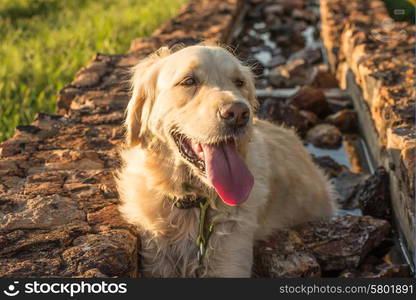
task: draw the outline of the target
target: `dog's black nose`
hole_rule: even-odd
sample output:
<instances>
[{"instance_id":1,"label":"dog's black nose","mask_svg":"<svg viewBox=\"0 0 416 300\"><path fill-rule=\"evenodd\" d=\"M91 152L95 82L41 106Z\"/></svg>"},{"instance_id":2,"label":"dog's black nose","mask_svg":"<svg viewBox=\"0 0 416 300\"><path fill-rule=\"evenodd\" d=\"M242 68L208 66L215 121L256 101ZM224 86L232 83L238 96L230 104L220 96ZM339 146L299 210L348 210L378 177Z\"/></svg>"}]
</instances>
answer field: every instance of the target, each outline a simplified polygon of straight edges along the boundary
<instances>
[{"instance_id":1,"label":"dog's black nose","mask_svg":"<svg viewBox=\"0 0 416 300\"><path fill-rule=\"evenodd\" d=\"M247 124L248 121L250 116L250 111L247 105L241 102L237 102L235 103L230 103L222 106L219 110L219 114L220 118L224 120L224 122L231 126L237 127L241 127Z\"/></svg>"}]
</instances>

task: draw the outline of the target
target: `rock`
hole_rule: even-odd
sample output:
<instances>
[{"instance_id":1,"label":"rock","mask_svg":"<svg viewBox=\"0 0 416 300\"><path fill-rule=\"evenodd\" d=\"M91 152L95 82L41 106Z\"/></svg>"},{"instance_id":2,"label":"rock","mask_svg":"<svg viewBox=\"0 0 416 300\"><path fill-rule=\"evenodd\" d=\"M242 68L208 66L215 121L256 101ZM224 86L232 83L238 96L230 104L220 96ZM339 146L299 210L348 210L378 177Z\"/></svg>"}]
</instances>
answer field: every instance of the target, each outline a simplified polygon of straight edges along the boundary
<instances>
[{"instance_id":1,"label":"rock","mask_svg":"<svg viewBox=\"0 0 416 300\"><path fill-rule=\"evenodd\" d=\"M107 276L134 276L133 272L137 263L137 251L136 238L132 234L125 230L109 230L98 234L92 234L81 236L74 241L74 246L64 251L62 257L67 266L66 271L70 273L82 274L87 272L92 269L98 269L99 272Z\"/></svg>"},{"instance_id":2,"label":"rock","mask_svg":"<svg viewBox=\"0 0 416 300\"><path fill-rule=\"evenodd\" d=\"M313 87L320 88L337 88L338 86L338 82L331 72L330 71L329 67L325 64L322 64L315 66L312 70L310 77L309 85Z\"/></svg>"},{"instance_id":3,"label":"rock","mask_svg":"<svg viewBox=\"0 0 416 300\"><path fill-rule=\"evenodd\" d=\"M328 124L319 124L314 127L308 131L306 137L307 141L317 147L329 149L336 149L340 147L342 143L342 135L338 128L332 125Z\"/></svg>"},{"instance_id":4,"label":"rock","mask_svg":"<svg viewBox=\"0 0 416 300\"><path fill-rule=\"evenodd\" d=\"M307 64L311 65L318 62L322 60L322 54L320 48L315 48L307 47L291 55L288 60L289 62L292 61L299 59L304 59Z\"/></svg>"},{"instance_id":5,"label":"rock","mask_svg":"<svg viewBox=\"0 0 416 300\"><path fill-rule=\"evenodd\" d=\"M34 134L38 133L41 129L39 127L31 125L18 125L16 128L16 133L23 132L31 134Z\"/></svg>"},{"instance_id":6,"label":"rock","mask_svg":"<svg viewBox=\"0 0 416 300\"><path fill-rule=\"evenodd\" d=\"M401 151L401 158L400 167L403 171L401 172L409 175L405 177L404 176L404 181L409 187L409 196L413 199L414 199L415 183L415 172L416 174L415 165L416 147L412 146L406 148Z\"/></svg>"},{"instance_id":7,"label":"rock","mask_svg":"<svg viewBox=\"0 0 416 300\"><path fill-rule=\"evenodd\" d=\"M317 22L317 21L319 18L320 17L313 12L313 11L306 9L295 8L292 12L291 17L297 20L304 20L312 24Z\"/></svg>"},{"instance_id":8,"label":"rock","mask_svg":"<svg viewBox=\"0 0 416 300\"><path fill-rule=\"evenodd\" d=\"M73 277L75 278L107 278L110 276L107 276L100 272L100 270L96 268L95 268L88 270L82 274L78 276Z\"/></svg>"},{"instance_id":9,"label":"rock","mask_svg":"<svg viewBox=\"0 0 416 300\"><path fill-rule=\"evenodd\" d=\"M108 71L108 67L106 63L107 62L94 61L91 63L86 67L81 69L77 74L75 80L71 83L76 87L90 87L96 85L100 80L104 74Z\"/></svg>"},{"instance_id":10,"label":"rock","mask_svg":"<svg viewBox=\"0 0 416 300\"><path fill-rule=\"evenodd\" d=\"M98 224L102 229L115 228L127 227L129 226L126 222L121 216L118 210L117 206L113 205L112 206L108 206L94 212L88 213L87 216L88 223L94 225Z\"/></svg>"},{"instance_id":11,"label":"rock","mask_svg":"<svg viewBox=\"0 0 416 300\"><path fill-rule=\"evenodd\" d=\"M284 6L280 4L273 4L271 5L267 5L264 9L263 11L267 18L270 14L271 16L269 17L273 17L281 15L284 13Z\"/></svg>"},{"instance_id":12,"label":"rock","mask_svg":"<svg viewBox=\"0 0 416 300\"><path fill-rule=\"evenodd\" d=\"M292 25L288 24L284 24L279 26L274 26L270 28L270 32L272 37L277 45L282 48L285 53L290 55L292 53L301 49L305 46L305 38L300 32L295 30Z\"/></svg>"},{"instance_id":13,"label":"rock","mask_svg":"<svg viewBox=\"0 0 416 300\"><path fill-rule=\"evenodd\" d=\"M316 114L310 111L302 110L299 111L299 112L304 118L308 120L308 126L310 127L314 126L319 123L319 119L316 115Z\"/></svg>"},{"instance_id":14,"label":"rock","mask_svg":"<svg viewBox=\"0 0 416 300\"><path fill-rule=\"evenodd\" d=\"M65 113L70 106L71 103L73 99L82 94L82 90L80 89L75 88L71 87L65 87L65 88L59 91L58 94L58 101L57 103L60 113Z\"/></svg>"},{"instance_id":15,"label":"rock","mask_svg":"<svg viewBox=\"0 0 416 300\"><path fill-rule=\"evenodd\" d=\"M347 216L333 218L329 221L323 221L311 222L298 228L297 230L305 246L313 255L318 261L323 271L327 272L332 271L340 271L349 268L357 268L369 252L380 244L390 232L390 224L386 221L373 218L369 216L359 217L360 216L345 215Z\"/></svg>"},{"instance_id":16,"label":"rock","mask_svg":"<svg viewBox=\"0 0 416 300\"><path fill-rule=\"evenodd\" d=\"M55 258L23 259L0 259L0 277L13 277L17 278L26 277L54 277L59 274L59 270L62 266L59 256Z\"/></svg>"},{"instance_id":17,"label":"rock","mask_svg":"<svg viewBox=\"0 0 416 300\"><path fill-rule=\"evenodd\" d=\"M294 30L298 32L304 33L304 31L308 29L308 23L302 20L297 20L295 21L294 21L292 25L293 25Z\"/></svg>"},{"instance_id":18,"label":"rock","mask_svg":"<svg viewBox=\"0 0 416 300\"><path fill-rule=\"evenodd\" d=\"M308 117L305 116L295 108L287 105L283 101L279 100L270 98L264 101L258 114L259 118L267 120L277 124L282 124L291 127L295 128L298 133L303 136L309 128L313 125Z\"/></svg>"},{"instance_id":19,"label":"rock","mask_svg":"<svg viewBox=\"0 0 416 300\"><path fill-rule=\"evenodd\" d=\"M352 109L353 107L353 105L351 99L348 98L340 99L327 98L329 109L331 113L335 113L341 110L346 109Z\"/></svg>"},{"instance_id":20,"label":"rock","mask_svg":"<svg viewBox=\"0 0 416 300\"><path fill-rule=\"evenodd\" d=\"M348 109L344 109L344 110L339 111L336 113L328 116L325 120L327 122L334 125L339 128L342 132L347 133L353 133L357 131L358 123L358 118L357 113L353 110Z\"/></svg>"},{"instance_id":21,"label":"rock","mask_svg":"<svg viewBox=\"0 0 416 300\"><path fill-rule=\"evenodd\" d=\"M321 156L317 157L313 155L313 159L316 164L323 170L328 177L333 178L339 176L342 171L347 170L347 167L344 166L339 164L329 156Z\"/></svg>"},{"instance_id":22,"label":"rock","mask_svg":"<svg viewBox=\"0 0 416 300\"><path fill-rule=\"evenodd\" d=\"M324 116L328 113L329 107L323 90L318 88L314 88L309 86L304 86L291 97L288 99L287 103L301 110L305 110L312 111L320 117Z\"/></svg>"},{"instance_id":23,"label":"rock","mask_svg":"<svg viewBox=\"0 0 416 300\"><path fill-rule=\"evenodd\" d=\"M257 21L258 19L263 17L263 10L262 12L263 6L261 5L256 5L257 3L253 3L254 5L251 5L251 9L248 10L246 18L250 20L254 20Z\"/></svg>"},{"instance_id":24,"label":"rock","mask_svg":"<svg viewBox=\"0 0 416 300\"><path fill-rule=\"evenodd\" d=\"M20 153L24 150L24 144L23 144L20 142L12 139L2 142L0 145L0 157L6 157L13 156Z\"/></svg>"},{"instance_id":25,"label":"rock","mask_svg":"<svg viewBox=\"0 0 416 300\"><path fill-rule=\"evenodd\" d=\"M320 267L313 255L306 250L301 239L296 232L289 230L278 230L268 240L257 243L254 249L254 258L253 273L254 277L278 278L281 277L287 278L308 277L320 277L321 274Z\"/></svg>"},{"instance_id":26,"label":"rock","mask_svg":"<svg viewBox=\"0 0 416 300\"><path fill-rule=\"evenodd\" d=\"M85 219L85 215L83 211L78 209L77 205L70 198L62 197L58 195L54 195L50 196L38 196L25 202L17 202L13 210L5 214L0 212L0 230L10 231L16 229L44 229L51 228L73 222L80 221Z\"/></svg>"},{"instance_id":27,"label":"rock","mask_svg":"<svg viewBox=\"0 0 416 300\"><path fill-rule=\"evenodd\" d=\"M0 235L0 240L2 247L0 250L0 258L18 258L21 254L25 260L30 257L34 260L45 256L45 252L49 252L48 258L53 257L72 243L75 238L82 234L86 234L91 231L91 227L86 223L82 221L76 221L53 228L49 231L42 229L19 229L12 231L3 231Z\"/></svg>"},{"instance_id":28,"label":"rock","mask_svg":"<svg viewBox=\"0 0 416 300\"><path fill-rule=\"evenodd\" d=\"M359 203L354 196L356 193L361 182L365 181L365 176L361 174L354 173L344 169L339 175L331 180L337 192L338 196L338 203L342 209L354 209L359 207Z\"/></svg>"},{"instance_id":29,"label":"rock","mask_svg":"<svg viewBox=\"0 0 416 300\"><path fill-rule=\"evenodd\" d=\"M269 74L269 80L272 85L279 88L292 88L297 86L302 85L307 81L308 75L308 69L306 63L304 59L298 59L279 66L271 70Z\"/></svg>"},{"instance_id":30,"label":"rock","mask_svg":"<svg viewBox=\"0 0 416 300\"><path fill-rule=\"evenodd\" d=\"M363 214L372 216L378 218L390 220L391 216L391 211L389 183L389 175L383 167L379 167L374 174L370 175L367 179L358 186L354 198L359 204Z\"/></svg>"},{"instance_id":31,"label":"rock","mask_svg":"<svg viewBox=\"0 0 416 300\"><path fill-rule=\"evenodd\" d=\"M269 62L267 63L267 67L270 68L274 68L278 66L282 65L286 63L286 59L285 57L281 55L276 55L278 56L273 56Z\"/></svg>"},{"instance_id":32,"label":"rock","mask_svg":"<svg viewBox=\"0 0 416 300\"><path fill-rule=\"evenodd\" d=\"M286 14L290 14L292 10L297 9L303 9L305 6L305 1L303 0L280 0L279 2L283 7Z\"/></svg>"},{"instance_id":33,"label":"rock","mask_svg":"<svg viewBox=\"0 0 416 300\"><path fill-rule=\"evenodd\" d=\"M100 158L96 151L85 151L63 150L54 150L52 151L45 151L38 154L37 157L45 160L44 169L52 170L63 169L100 169L104 167L104 162ZM75 143L73 141L72 146L75 147Z\"/></svg>"},{"instance_id":34,"label":"rock","mask_svg":"<svg viewBox=\"0 0 416 300\"><path fill-rule=\"evenodd\" d=\"M344 278L407 278L411 276L411 271L409 266L404 264L392 264L384 263L377 266L369 265L364 266L358 270L346 270L341 273L339 277Z\"/></svg>"}]
</instances>

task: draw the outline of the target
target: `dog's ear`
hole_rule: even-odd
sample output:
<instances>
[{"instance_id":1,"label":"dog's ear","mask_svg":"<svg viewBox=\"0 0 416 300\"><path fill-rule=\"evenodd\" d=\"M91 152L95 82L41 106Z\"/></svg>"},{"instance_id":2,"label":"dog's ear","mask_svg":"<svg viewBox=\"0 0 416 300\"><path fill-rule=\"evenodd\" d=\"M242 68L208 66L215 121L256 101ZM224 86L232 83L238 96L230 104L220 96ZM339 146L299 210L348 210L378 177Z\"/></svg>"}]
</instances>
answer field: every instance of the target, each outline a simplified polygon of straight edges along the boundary
<instances>
[{"instance_id":1,"label":"dog's ear","mask_svg":"<svg viewBox=\"0 0 416 300\"><path fill-rule=\"evenodd\" d=\"M128 104L126 111L126 118L125 122L126 132L126 142L129 147L138 145L143 142L143 134L145 129L142 122L148 117L150 110L144 111L144 106L146 102L152 102L155 97L157 79L158 73L157 62L162 58L171 54L170 48L162 47L154 53L150 55L132 68L132 77L131 82L132 96Z\"/></svg>"}]
</instances>

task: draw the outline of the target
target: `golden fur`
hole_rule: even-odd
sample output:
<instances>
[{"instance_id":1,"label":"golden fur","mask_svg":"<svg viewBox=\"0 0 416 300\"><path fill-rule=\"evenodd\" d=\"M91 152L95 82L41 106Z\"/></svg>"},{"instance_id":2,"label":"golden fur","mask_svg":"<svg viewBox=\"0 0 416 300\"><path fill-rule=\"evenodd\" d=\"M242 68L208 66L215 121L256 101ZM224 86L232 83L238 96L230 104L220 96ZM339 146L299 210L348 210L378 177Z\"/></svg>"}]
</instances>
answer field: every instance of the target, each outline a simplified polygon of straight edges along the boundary
<instances>
[{"instance_id":1,"label":"golden fur","mask_svg":"<svg viewBox=\"0 0 416 300\"><path fill-rule=\"evenodd\" d=\"M121 201L120 211L127 221L138 226L141 232L142 244L141 248L143 275L154 277L196 277L199 266L195 242L199 224L199 208L181 209L175 207L172 198L180 198L188 194L203 195L212 200L208 218L216 225L199 276L214 277L247 277L251 275L253 243L257 240L266 238L276 229L291 226L314 219L330 216L334 213L335 207L327 180L314 164L295 133L289 130L252 117L256 104L254 82L249 68L243 65L229 52L218 46L197 45L174 52L164 47L135 66L132 80L133 94L127 109L126 125L127 131L126 146L121 152L124 166L119 170L117 181ZM196 167L181 156L171 136L171 131L179 131L196 140L206 143L217 143L228 134L219 120L214 116L220 105L236 101L244 103L250 107L251 114L249 122L243 134L237 135L238 150L255 178L254 186L247 201L239 206L228 206L221 201L215 191ZM184 86L179 83L191 73L201 79L197 86ZM236 79L244 81L244 86L238 87L235 83Z\"/></svg>"}]
</instances>

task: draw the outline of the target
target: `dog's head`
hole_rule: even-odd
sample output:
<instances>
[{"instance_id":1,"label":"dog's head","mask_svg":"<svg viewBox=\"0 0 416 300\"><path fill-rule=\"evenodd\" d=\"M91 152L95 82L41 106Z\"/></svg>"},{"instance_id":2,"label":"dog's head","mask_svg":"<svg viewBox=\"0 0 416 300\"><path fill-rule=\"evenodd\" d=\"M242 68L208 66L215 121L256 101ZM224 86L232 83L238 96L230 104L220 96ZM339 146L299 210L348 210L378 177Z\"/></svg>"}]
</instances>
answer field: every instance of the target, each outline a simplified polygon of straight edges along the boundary
<instances>
[{"instance_id":1,"label":"dog's head","mask_svg":"<svg viewBox=\"0 0 416 300\"><path fill-rule=\"evenodd\" d=\"M196 45L173 52L167 48L162 48L135 66L132 83L133 95L128 105L126 122L128 146L148 147L156 140L170 150L162 155L171 155L172 164L178 167L186 165L189 170L208 186L214 187L219 196L229 205L236 205L246 200L253 185L253 178L243 159L245 146L250 136L254 109L256 105L255 92L253 77L249 67L242 65L239 60L226 50L217 46Z\"/></svg>"}]
</instances>

